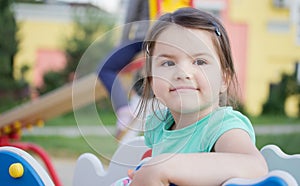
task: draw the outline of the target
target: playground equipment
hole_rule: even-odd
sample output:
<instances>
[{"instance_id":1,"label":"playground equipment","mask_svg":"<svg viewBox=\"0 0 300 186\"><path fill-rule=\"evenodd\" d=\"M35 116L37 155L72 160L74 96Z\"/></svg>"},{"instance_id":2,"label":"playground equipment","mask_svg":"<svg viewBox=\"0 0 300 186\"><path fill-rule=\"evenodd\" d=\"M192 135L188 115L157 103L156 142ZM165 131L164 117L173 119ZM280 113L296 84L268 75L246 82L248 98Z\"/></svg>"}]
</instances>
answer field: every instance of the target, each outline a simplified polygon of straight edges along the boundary
<instances>
[{"instance_id":1,"label":"playground equipment","mask_svg":"<svg viewBox=\"0 0 300 186\"><path fill-rule=\"evenodd\" d=\"M76 109L81 107L106 95L106 91L101 91L101 85L97 79L97 74L91 74L77 80L74 86L80 87L80 92L76 90L76 95L73 95L75 97L81 102L76 101L76 105L72 105L72 82L60 88L36 99L32 101L19 106L15 109L10 110L1 114L0 117L0 136L17 134L20 130L19 129L31 127L34 125L38 126L43 125L44 120L48 120L49 119L65 113L73 109ZM84 96L91 93L95 94L94 100L89 96Z\"/></svg>"},{"instance_id":2,"label":"playground equipment","mask_svg":"<svg viewBox=\"0 0 300 186\"><path fill-rule=\"evenodd\" d=\"M13 147L0 147L0 159L1 163L0 170L0 184L10 186L18 186L16 185L23 186L27 185L36 186L41 186L43 185L48 186L54 186L54 184L50 178L47 173L43 168L31 155L24 151L20 149Z\"/></svg>"},{"instance_id":3,"label":"playground equipment","mask_svg":"<svg viewBox=\"0 0 300 186\"><path fill-rule=\"evenodd\" d=\"M112 157L111 162L107 170L104 170L101 162L97 157L90 153L86 153L80 156L77 162L73 179L73 186L77 186L88 185L92 186L101 185L109 185L119 179L127 176L127 171L136 167L143 158L151 156L151 150L144 145L144 137L137 137L120 146ZM295 186L300 184L300 155L288 155L282 152L280 148L274 145L267 145L260 150L267 162L269 170L269 174L263 177L256 179L244 179L236 178L228 180L227 182L222 185L226 186L241 186L245 185L260 186Z\"/></svg>"},{"instance_id":4,"label":"playground equipment","mask_svg":"<svg viewBox=\"0 0 300 186\"><path fill-rule=\"evenodd\" d=\"M150 18L151 19L155 19L166 12L172 12L178 8L179 7L194 7L194 0L156 0L150 0L149 3L150 12L149 10Z\"/></svg>"},{"instance_id":5,"label":"playground equipment","mask_svg":"<svg viewBox=\"0 0 300 186\"><path fill-rule=\"evenodd\" d=\"M62 185L61 184L55 171L48 155L42 148L32 143L16 142L11 141L20 139L21 131L25 128L30 128L34 126L42 126L45 120L47 120L68 112L74 109L80 108L105 96L106 96L106 93L97 79L97 74L90 74L75 81L74 84L70 83L56 90L38 98L30 102L28 102L18 107L3 113L0 116L0 146L11 146L36 153L44 162L56 186ZM72 94L72 89L74 86L79 87L76 92ZM77 99L76 104L72 104L72 96Z\"/></svg>"},{"instance_id":6,"label":"playground equipment","mask_svg":"<svg viewBox=\"0 0 300 186\"><path fill-rule=\"evenodd\" d=\"M88 153L81 155L77 161L74 173L73 182L72 186L83 186L87 185L92 186L96 185L109 186L115 181L119 179L127 176L127 171L136 167L143 158L151 156L151 150L144 145L144 138L140 136L133 139L124 144L120 145L113 157L107 170L104 169L101 162L95 155ZM300 155L288 155L283 152L275 145L267 145L260 150L266 160L269 168L269 172L266 176L256 179L249 179L233 178L224 183L223 186L289 186L297 186L300 182ZM13 186L16 185L50 186L54 185L50 178L34 158L24 151L13 147L0 147L0 159L1 163L0 168L0 181L1 185Z\"/></svg>"}]
</instances>

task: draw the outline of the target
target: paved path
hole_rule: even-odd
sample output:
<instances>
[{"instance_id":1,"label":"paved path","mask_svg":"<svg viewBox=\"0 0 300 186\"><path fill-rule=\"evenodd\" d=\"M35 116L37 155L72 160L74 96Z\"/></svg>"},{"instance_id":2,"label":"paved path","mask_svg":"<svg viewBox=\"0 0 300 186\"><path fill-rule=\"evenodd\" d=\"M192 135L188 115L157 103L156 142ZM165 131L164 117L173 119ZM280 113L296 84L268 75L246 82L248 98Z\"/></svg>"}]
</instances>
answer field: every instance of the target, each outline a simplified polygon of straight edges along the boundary
<instances>
[{"instance_id":1,"label":"paved path","mask_svg":"<svg viewBox=\"0 0 300 186\"><path fill-rule=\"evenodd\" d=\"M25 130L23 131L23 135L43 136L59 135L63 136L72 137L81 136L82 134L95 135L107 136L115 133L115 127L111 126L103 127L105 126L86 126L82 127L72 126L45 126L41 128L36 127L30 130Z\"/></svg>"},{"instance_id":2,"label":"paved path","mask_svg":"<svg viewBox=\"0 0 300 186\"><path fill-rule=\"evenodd\" d=\"M88 135L100 135L105 136L110 135L115 133L115 127L113 126L88 126L80 127L80 128L76 126L44 126L46 127L38 128L36 127L31 130L27 131L28 130L24 130L23 135L45 136L53 135L57 135L73 137L80 136L83 134ZM280 125L255 125L254 127L256 134L260 135L267 134L287 134L291 133L300 132L300 124L284 124Z\"/></svg>"},{"instance_id":3,"label":"paved path","mask_svg":"<svg viewBox=\"0 0 300 186\"><path fill-rule=\"evenodd\" d=\"M55 170L58 175L60 182L61 180L62 186L72 186L72 181L74 173L76 162L76 160L75 159L59 158L52 158L51 160L53 164Z\"/></svg>"},{"instance_id":4,"label":"paved path","mask_svg":"<svg viewBox=\"0 0 300 186\"><path fill-rule=\"evenodd\" d=\"M299 133L300 131L300 124L284 124L280 125L258 125L254 126L255 132L257 135L270 134L275 134L273 135L282 134Z\"/></svg>"}]
</instances>

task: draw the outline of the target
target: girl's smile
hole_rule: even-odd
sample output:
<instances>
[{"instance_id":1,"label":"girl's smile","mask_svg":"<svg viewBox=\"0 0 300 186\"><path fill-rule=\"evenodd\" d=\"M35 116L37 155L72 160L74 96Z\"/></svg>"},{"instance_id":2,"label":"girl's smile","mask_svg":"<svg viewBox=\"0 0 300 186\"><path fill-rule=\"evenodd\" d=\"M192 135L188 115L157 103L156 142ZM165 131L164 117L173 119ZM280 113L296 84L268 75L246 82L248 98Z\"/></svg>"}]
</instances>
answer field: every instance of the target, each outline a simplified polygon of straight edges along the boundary
<instances>
[{"instance_id":1,"label":"girl's smile","mask_svg":"<svg viewBox=\"0 0 300 186\"><path fill-rule=\"evenodd\" d=\"M199 91L198 87L197 89L196 87L183 85L184 86L177 86L175 87L170 89L170 92L186 92L195 91Z\"/></svg>"}]
</instances>

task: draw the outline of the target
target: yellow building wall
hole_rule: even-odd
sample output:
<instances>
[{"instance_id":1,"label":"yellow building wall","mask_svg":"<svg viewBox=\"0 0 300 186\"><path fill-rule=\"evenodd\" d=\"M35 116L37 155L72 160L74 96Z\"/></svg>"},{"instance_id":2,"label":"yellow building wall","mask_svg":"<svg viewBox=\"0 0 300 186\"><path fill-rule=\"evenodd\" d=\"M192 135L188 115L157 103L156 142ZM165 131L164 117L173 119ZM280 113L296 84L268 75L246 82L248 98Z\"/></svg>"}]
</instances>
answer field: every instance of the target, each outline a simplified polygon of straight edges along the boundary
<instances>
[{"instance_id":1,"label":"yellow building wall","mask_svg":"<svg viewBox=\"0 0 300 186\"><path fill-rule=\"evenodd\" d=\"M300 60L300 46L297 46L296 41L296 34L295 23L292 22L290 16L290 10L287 8L275 8L271 0L229 0L229 8L230 16L233 22L246 23L248 26L248 44L247 59L248 63L246 69L247 74L246 77L245 106L247 111L251 114L256 115L260 114L262 110L262 106L267 100L269 93L269 87L270 83L275 83L279 82L282 73L290 73L288 74L294 73L295 63ZM288 27L287 31L272 31L268 30L268 22L284 23L288 23Z\"/></svg>"},{"instance_id":2,"label":"yellow building wall","mask_svg":"<svg viewBox=\"0 0 300 186\"><path fill-rule=\"evenodd\" d=\"M20 29L18 35L20 39L19 51L16 55L15 62L15 76L19 77L20 68L24 65L28 65L30 68L25 77L27 81L32 82L33 80L33 73L35 62L36 62L37 52L39 49L62 50L65 38L71 35L72 31L72 23L61 22L41 21L27 20L29 21L23 21L18 23Z\"/></svg>"}]
</instances>

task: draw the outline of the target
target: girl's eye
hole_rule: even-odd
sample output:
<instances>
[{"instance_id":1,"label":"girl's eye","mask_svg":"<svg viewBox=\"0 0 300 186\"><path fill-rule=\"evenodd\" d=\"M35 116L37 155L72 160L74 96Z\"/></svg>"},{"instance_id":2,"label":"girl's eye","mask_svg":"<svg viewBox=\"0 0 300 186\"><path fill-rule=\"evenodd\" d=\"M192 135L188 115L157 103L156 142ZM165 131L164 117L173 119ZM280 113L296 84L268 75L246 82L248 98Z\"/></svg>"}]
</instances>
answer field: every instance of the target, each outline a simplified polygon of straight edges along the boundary
<instances>
[{"instance_id":1,"label":"girl's eye","mask_svg":"<svg viewBox=\"0 0 300 186\"><path fill-rule=\"evenodd\" d=\"M205 60L201 59L196 59L193 63L193 64L197 65L201 66L199 65L203 65L207 64Z\"/></svg>"},{"instance_id":2,"label":"girl's eye","mask_svg":"<svg viewBox=\"0 0 300 186\"><path fill-rule=\"evenodd\" d=\"M171 61L164 61L163 63L162 61L162 66L174 66L175 64L175 62Z\"/></svg>"}]
</instances>

